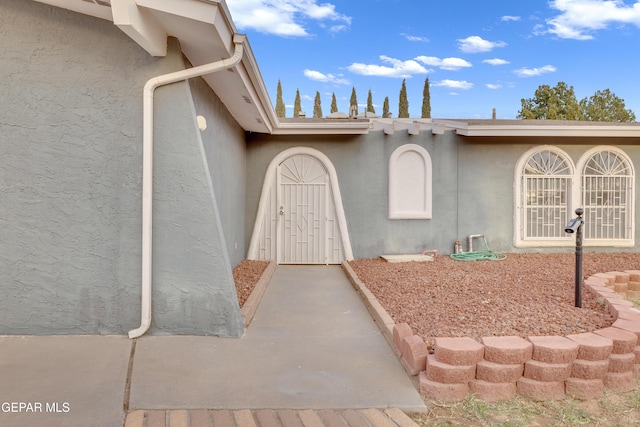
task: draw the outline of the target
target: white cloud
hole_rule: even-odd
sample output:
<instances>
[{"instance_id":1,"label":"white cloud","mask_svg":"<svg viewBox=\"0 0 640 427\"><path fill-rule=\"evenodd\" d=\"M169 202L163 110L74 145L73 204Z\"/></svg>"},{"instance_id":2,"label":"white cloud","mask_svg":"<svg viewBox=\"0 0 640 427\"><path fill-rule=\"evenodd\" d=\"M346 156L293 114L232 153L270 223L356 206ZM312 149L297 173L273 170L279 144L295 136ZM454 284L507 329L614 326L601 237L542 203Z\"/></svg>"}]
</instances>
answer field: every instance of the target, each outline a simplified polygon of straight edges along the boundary
<instances>
[{"instance_id":1,"label":"white cloud","mask_svg":"<svg viewBox=\"0 0 640 427\"><path fill-rule=\"evenodd\" d=\"M502 88L502 85L498 84L486 84L486 87L490 89L495 90Z\"/></svg>"},{"instance_id":2,"label":"white cloud","mask_svg":"<svg viewBox=\"0 0 640 427\"><path fill-rule=\"evenodd\" d=\"M322 22L327 21L335 22L340 24L331 27L330 31L339 31L350 25L351 17L338 13L333 4L329 3L318 4L318 0L281 0L277 1L257 0L234 0L227 3L235 24L241 29L249 28L260 32L285 36L301 37L309 35L305 24L308 19Z\"/></svg>"},{"instance_id":3,"label":"white cloud","mask_svg":"<svg viewBox=\"0 0 640 427\"><path fill-rule=\"evenodd\" d=\"M465 60L464 59L451 57L442 59L436 57L428 56L419 56L414 59L427 65L432 66L438 67L445 70L458 70L462 68L472 67L472 64Z\"/></svg>"},{"instance_id":4,"label":"white cloud","mask_svg":"<svg viewBox=\"0 0 640 427\"><path fill-rule=\"evenodd\" d=\"M421 42L429 42L429 39L425 37L420 36L416 36L404 33L399 34L404 37L408 40L410 41Z\"/></svg>"},{"instance_id":5,"label":"white cloud","mask_svg":"<svg viewBox=\"0 0 640 427\"><path fill-rule=\"evenodd\" d=\"M554 72L556 71L556 67L550 65L546 65L539 68L521 68L514 71L519 77L530 77L537 76L543 74Z\"/></svg>"},{"instance_id":6,"label":"white cloud","mask_svg":"<svg viewBox=\"0 0 640 427\"><path fill-rule=\"evenodd\" d=\"M458 39L460 50L467 53L473 53L486 52L490 51L495 48L499 47L503 47L507 45L505 42L500 41L494 42L485 40L478 36L470 36L464 39Z\"/></svg>"},{"instance_id":7,"label":"white cloud","mask_svg":"<svg viewBox=\"0 0 640 427\"><path fill-rule=\"evenodd\" d=\"M351 84L349 80L345 79L340 75L337 76L330 73L329 74L325 74L315 70L304 69L304 75L308 78L312 80L329 83L348 85Z\"/></svg>"},{"instance_id":8,"label":"white cloud","mask_svg":"<svg viewBox=\"0 0 640 427\"><path fill-rule=\"evenodd\" d=\"M454 89L470 89L473 87L473 83L468 82L463 80L462 81L445 79L440 81L433 84L433 86L440 87L446 87Z\"/></svg>"},{"instance_id":9,"label":"white cloud","mask_svg":"<svg viewBox=\"0 0 640 427\"><path fill-rule=\"evenodd\" d=\"M421 65L415 60L411 60L403 61L383 55L380 55L380 60L390 65L365 64L361 63L353 63L347 67L348 70L356 74L371 76L376 76L398 78L409 78L416 74L427 74L429 71Z\"/></svg>"},{"instance_id":10,"label":"white cloud","mask_svg":"<svg viewBox=\"0 0 640 427\"><path fill-rule=\"evenodd\" d=\"M509 61L502 59L496 58L492 58L494 59L488 59L481 61L484 63L485 63L496 66L501 65L505 65L510 63Z\"/></svg>"},{"instance_id":11,"label":"white cloud","mask_svg":"<svg viewBox=\"0 0 640 427\"><path fill-rule=\"evenodd\" d=\"M349 28L348 25L335 25L329 27L329 31L333 33L338 33L344 31L345 31Z\"/></svg>"},{"instance_id":12,"label":"white cloud","mask_svg":"<svg viewBox=\"0 0 640 427\"><path fill-rule=\"evenodd\" d=\"M514 16L506 15L501 17L501 21L518 21L520 20L520 16Z\"/></svg>"},{"instance_id":13,"label":"white cloud","mask_svg":"<svg viewBox=\"0 0 640 427\"><path fill-rule=\"evenodd\" d=\"M559 10L561 14L546 21L551 28L547 31L561 38L583 40L593 39L592 32L606 28L610 24L616 23L625 24L633 24L640 27L640 0L631 5L627 5L623 0L554 0L549 3L551 8Z\"/></svg>"}]
</instances>

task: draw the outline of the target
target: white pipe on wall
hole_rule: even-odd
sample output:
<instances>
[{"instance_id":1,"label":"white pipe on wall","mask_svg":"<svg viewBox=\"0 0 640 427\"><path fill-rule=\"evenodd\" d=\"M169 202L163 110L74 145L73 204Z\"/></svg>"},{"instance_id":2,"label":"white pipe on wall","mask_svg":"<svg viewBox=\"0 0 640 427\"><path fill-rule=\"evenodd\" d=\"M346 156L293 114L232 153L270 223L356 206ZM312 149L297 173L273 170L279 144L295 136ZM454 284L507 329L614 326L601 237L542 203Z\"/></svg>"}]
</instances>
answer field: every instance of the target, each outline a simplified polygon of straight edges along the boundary
<instances>
[{"instance_id":1,"label":"white pipe on wall","mask_svg":"<svg viewBox=\"0 0 640 427\"><path fill-rule=\"evenodd\" d=\"M159 76L152 78L145 84L143 92L143 180L142 203L142 264L141 325L136 329L129 331L128 336L132 339L142 336L149 329L151 322L152 276L152 223L153 193L153 99L155 89L161 86L213 73L230 68L238 64L242 58L243 52L243 44L246 39L246 35L235 34L233 38L234 52L230 58Z\"/></svg>"},{"instance_id":2,"label":"white pipe on wall","mask_svg":"<svg viewBox=\"0 0 640 427\"><path fill-rule=\"evenodd\" d=\"M473 250L473 239L476 238L480 237L484 237L484 235L482 234L471 234L473 235L469 235L468 239L469 247L469 252L472 252Z\"/></svg>"}]
</instances>

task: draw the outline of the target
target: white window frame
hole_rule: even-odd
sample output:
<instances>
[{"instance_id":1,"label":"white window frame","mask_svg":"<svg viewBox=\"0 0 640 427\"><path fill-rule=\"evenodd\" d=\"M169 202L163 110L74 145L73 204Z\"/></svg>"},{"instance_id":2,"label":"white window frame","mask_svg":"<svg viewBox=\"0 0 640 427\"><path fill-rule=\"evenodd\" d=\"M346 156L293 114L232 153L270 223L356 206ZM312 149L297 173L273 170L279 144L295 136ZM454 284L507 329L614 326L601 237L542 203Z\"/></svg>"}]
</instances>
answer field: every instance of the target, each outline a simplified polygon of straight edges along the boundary
<instances>
[{"instance_id":1,"label":"white window frame","mask_svg":"<svg viewBox=\"0 0 640 427\"><path fill-rule=\"evenodd\" d=\"M567 220L575 215L575 209L583 206L585 198L585 168L590 159L598 152L610 152L626 162L629 173L622 176L629 187L626 192L626 217L627 238L601 239L589 238L587 230L583 228L585 232L583 245L589 247L633 247L635 243L635 187L635 173L633 163L625 152L617 147L607 146L599 146L591 148L581 156L575 167L567 153L555 146L545 145L531 148L521 156L515 168L514 183L514 199L515 208L514 231L514 246L522 248L533 247L575 247L575 240L570 234L566 237L544 238L525 237L526 218L525 205L523 192L525 175L524 167L532 156L543 151L550 150L564 158L572 167L572 173L567 196ZM585 209L584 220L588 223L590 211Z\"/></svg>"},{"instance_id":2,"label":"white window frame","mask_svg":"<svg viewBox=\"0 0 640 427\"><path fill-rule=\"evenodd\" d=\"M432 163L431 158L427 150L416 144L406 144L399 147L391 154L389 162L389 219L432 219ZM415 152L422 160L422 168L424 175L424 181L417 186L412 188L405 186L401 186L400 173L405 172L398 163L402 155L410 152ZM404 208L404 201L413 199L418 198L424 201L422 208L418 210L408 210Z\"/></svg>"},{"instance_id":3,"label":"white window frame","mask_svg":"<svg viewBox=\"0 0 640 427\"><path fill-rule=\"evenodd\" d=\"M566 201L565 214L568 216L560 221L566 221L574 213L571 210L575 184L574 185L575 168L570 156L562 150L554 146L547 145L532 147L520 157L515 169L514 186L515 202L514 243L515 247L539 247L543 246L556 247L569 246L571 243L571 237L562 235L551 237L526 236L525 232L528 214L527 208L527 204L525 200L527 196L524 191L526 176L536 176L524 174L525 167L535 155L544 152L552 152L565 163L569 170L568 173L557 174L539 175L541 179L566 180L566 194L563 196Z\"/></svg>"},{"instance_id":4,"label":"white window frame","mask_svg":"<svg viewBox=\"0 0 640 427\"><path fill-rule=\"evenodd\" d=\"M628 247L634 246L635 224L634 218L635 192L634 184L635 178L633 163L626 153L617 147L609 146L597 146L584 153L577 165L577 171L580 175L580 198L584 212L585 223L583 227L584 235L584 245L589 246L605 246ZM599 216L603 215L601 205L587 206L585 202L589 199L586 194L587 179L596 180L600 179L606 182L622 182L627 187L612 194L624 194L624 207L619 206L611 208L614 213L619 214L624 210L624 224L620 225L625 230L626 238L593 238L588 235L596 232L606 235L605 226L597 221L590 221L589 217ZM610 153L620 160L625 163L625 171L617 171L605 174L594 174L587 170L588 162L599 153Z\"/></svg>"}]
</instances>

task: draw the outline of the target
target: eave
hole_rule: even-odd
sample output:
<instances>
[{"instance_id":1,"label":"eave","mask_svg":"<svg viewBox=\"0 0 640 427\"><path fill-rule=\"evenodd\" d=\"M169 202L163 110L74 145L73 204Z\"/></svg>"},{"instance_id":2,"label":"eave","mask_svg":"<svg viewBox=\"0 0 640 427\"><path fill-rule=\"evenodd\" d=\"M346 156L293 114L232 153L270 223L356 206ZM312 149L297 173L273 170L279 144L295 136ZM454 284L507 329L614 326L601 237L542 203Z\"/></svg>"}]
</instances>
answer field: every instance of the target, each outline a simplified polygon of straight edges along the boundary
<instances>
[{"instance_id":1,"label":"eave","mask_svg":"<svg viewBox=\"0 0 640 427\"><path fill-rule=\"evenodd\" d=\"M228 58L233 54L233 35L237 33L226 4L223 0L36 0L36 1L113 22L119 28L152 56L166 56L167 37L174 37L178 39L184 55L192 66L197 66L214 62ZM225 105L233 117L245 131L264 133L271 133L277 123L277 118L249 42L245 41L243 48L244 53L241 62L231 69L202 77Z\"/></svg>"},{"instance_id":2,"label":"eave","mask_svg":"<svg viewBox=\"0 0 640 427\"><path fill-rule=\"evenodd\" d=\"M640 138L640 123L614 123L604 122L570 121L524 120L489 120L485 121L446 121L447 127L451 127L456 134L468 137L569 137L592 138Z\"/></svg>"},{"instance_id":3,"label":"eave","mask_svg":"<svg viewBox=\"0 0 640 427\"><path fill-rule=\"evenodd\" d=\"M371 127L371 122L367 119L337 119L333 120L327 119L292 119L280 118L277 126L273 129L272 133L278 135L350 135L367 134Z\"/></svg>"}]
</instances>

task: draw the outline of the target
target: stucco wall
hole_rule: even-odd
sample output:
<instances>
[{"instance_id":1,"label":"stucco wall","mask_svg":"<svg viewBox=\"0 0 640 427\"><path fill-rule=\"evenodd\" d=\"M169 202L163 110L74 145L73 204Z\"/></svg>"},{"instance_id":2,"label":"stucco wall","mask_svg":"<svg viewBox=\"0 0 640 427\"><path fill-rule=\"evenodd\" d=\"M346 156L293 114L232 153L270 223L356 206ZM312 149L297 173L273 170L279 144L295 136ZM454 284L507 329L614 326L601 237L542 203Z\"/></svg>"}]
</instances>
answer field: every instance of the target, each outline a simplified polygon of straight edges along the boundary
<instances>
[{"instance_id":1,"label":"stucco wall","mask_svg":"<svg viewBox=\"0 0 640 427\"><path fill-rule=\"evenodd\" d=\"M196 114L201 115L206 119L207 127L201 134L202 140L204 145L209 172L212 178L218 207L231 265L235 266L245 258L245 225L246 153L245 132L237 123L211 88L202 79L198 78L189 82L192 91Z\"/></svg>"},{"instance_id":2,"label":"stucco wall","mask_svg":"<svg viewBox=\"0 0 640 427\"><path fill-rule=\"evenodd\" d=\"M185 68L178 44L172 41L167 58L152 58L111 23L34 2L7 0L0 3L2 51L0 58L0 186L0 286L4 296L0 301L0 334L99 333L124 333L140 324L142 129L142 87L150 77ZM154 177L154 296L152 332L159 333L184 333L240 335L242 328L222 227L195 117L190 88L185 82L158 89L156 103L156 167ZM220 117L229 123L228 114L216 113L210 123ZM237 145L237 132L227 136Z\"/></svg>"},{"instance_id":3,"label":"stucco wall","mask_svg":"<svg viewBox=\"0 0 640 427\"><path fill-rule=\"evenodd\" d=\"M249 230L253 229L263 178L269 163L276 154L287 148L298 146L309 146L322 152L331 160L337 172L353 253L356 258L374 257L383 254L416 253L435 248L442 250L451 246L455 240L456 224L456 147L451 134L433 135L428 131L410 137L405 130L387 136L381 131L372 131L368 135L356 136L318 136L311 137L251 135L248 141L247 194L247 225ZM388 170L389 158L394 150L404 143L418 144L426 149L434 162L433 173L433 220L388 220Z\"/></svg>"},{"instance_id":4,"label":"stucco wall","mask_svg":"<svg viewBox=\"0 0 640 427\"><path fill-rule=\"evenodd\" d=\"M329 157L337 171L353 252L355 258L377 257L382 254L419 253L426 249L436 249L444 254L452 254L455 240L461 240L464 250L468 250L468 236L472 234L485 234L491 249L506 252L537 251L574 251L572 246L561 248L515 248L514 243L514 174L516 165L521 156L532 147L547 144L556 146L569 154L576 164L581 155L594 146L607 144L621 148L632 160L635 166L640 164L640 149L630 140L559 138L530 139L502 138L467 138L456 135L450 130L441 135L433 135L427 131L413 136L402 130L388 136L381 131L374 131L362 136L320 136L308 137L251 135L248 143L247 226L250 231L253 227L264 174L269 163L277 153L294 146L308 146L318 149ZM426 149L433 163L433 214L431 219L388 220L388 166L391 153L402 144L417 144ZM635 248L597 247L584 250L617 251L635 251ZM640 195L636 177L636 214ZM483 248L482 240L474 240L474 249ZM636 242L639 237L636 225Z\"/></svg>"}]
</instances>

